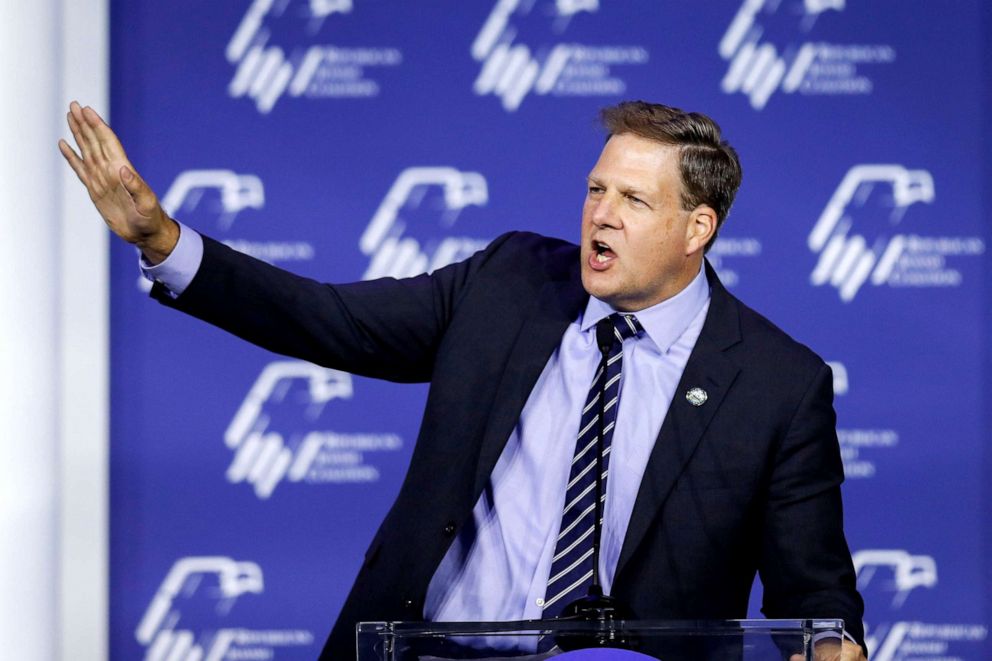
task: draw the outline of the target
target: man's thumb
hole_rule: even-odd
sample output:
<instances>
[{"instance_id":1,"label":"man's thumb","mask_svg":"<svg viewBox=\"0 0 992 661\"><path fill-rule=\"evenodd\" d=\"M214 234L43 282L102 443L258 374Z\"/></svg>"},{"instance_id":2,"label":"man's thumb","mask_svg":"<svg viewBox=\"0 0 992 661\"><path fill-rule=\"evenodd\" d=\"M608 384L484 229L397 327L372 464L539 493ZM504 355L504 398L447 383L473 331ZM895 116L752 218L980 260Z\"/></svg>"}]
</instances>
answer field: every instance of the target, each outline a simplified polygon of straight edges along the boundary
<instances>
[{"instance_id":1,"label":"man's thumb","mask_svg":"<svg viewBox=\"0 0 992 661\"><path fill-rule=\"evenodd\" d=\"M133 171L126 166L121 166L119 173L121 180L128 191L133 196L140 192L141 186L140 182Z\"/></svg>"},{"instance_id":2,"label":"man's thumb","mask_svg":"<svg viewBox=\"0 0 992 661\"><path fill-rule=\"evenodd\" d=\"M134 201L136 206L141 211L148 203L148 193L151 191L138 175L127 166L121 166L119 173L122 183Z\"/></svg>"}]
</instances>

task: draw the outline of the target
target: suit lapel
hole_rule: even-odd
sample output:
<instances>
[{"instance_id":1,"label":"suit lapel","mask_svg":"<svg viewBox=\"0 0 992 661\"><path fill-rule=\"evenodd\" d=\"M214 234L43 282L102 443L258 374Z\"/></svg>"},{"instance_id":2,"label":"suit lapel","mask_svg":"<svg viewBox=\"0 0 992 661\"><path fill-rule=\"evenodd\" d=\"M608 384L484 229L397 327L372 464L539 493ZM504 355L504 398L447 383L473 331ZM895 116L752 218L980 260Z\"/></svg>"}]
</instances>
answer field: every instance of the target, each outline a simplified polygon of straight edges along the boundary
<instances>
[{"instance_id":1,"label":"suit lapel","mask_svg":"<svg viewBox=\"0 0 992 661\"><path fill-rule=\"evenodd\" d=\"M616 571L618 577L651 525L678 478L691 458L713 416L736 378L739 368L723 353L727 348L740 341L740 324L737 303L725 290L707 262L706 268L711 287L710 306L705 323L678 385L645 470L628 526ZM708 396L703 405L695 406L687 400L686 393L693 388L702 388Z\"/></svg>"},{"instance_id":2,"label":"suit lapel","mask_svg":"<svg viewBox=\"0 0 992 661\"><path fill-rule=\"evenodd\" d=\"M579 277L575 275L567 280L549 282L542 288L535 306L522 324L507 361L484 433L474 482L473 503L477 500L489 478L511 432L519 420L526 401L552 353L558 346L569 323L576 319L588 300L588 295L582 287Z\"/></svg>"}]
</instances>

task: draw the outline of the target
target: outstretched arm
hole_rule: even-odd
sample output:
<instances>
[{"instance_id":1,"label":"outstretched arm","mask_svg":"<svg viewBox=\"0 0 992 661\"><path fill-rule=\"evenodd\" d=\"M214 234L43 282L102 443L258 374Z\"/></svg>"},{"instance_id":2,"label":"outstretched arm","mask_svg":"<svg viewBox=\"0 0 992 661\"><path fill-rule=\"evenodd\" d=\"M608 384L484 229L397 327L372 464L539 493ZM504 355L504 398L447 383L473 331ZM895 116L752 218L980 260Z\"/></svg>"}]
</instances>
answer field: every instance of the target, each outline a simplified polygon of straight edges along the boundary
<instances>
[{"instance_id":1,"label":"outstretched arm","mask_svg":"<svg viewBox=\"0 0 992 661\"><path fill-rule=\"evenodd\" d=\"M426 381L431 378L436 354L459 301L471 279L510 236L506 234L474 257L428 274L401 280L387 279L334 286L300 277L240 253L203 236L203 259L197 264L196 275L177 297L157 283L151 295L169 307L177 308L271 351L358 374L400 381ZM138 247L151 264L161 264L175 248L180 234L179 225L164 212L154 193L135 171L115 134L93 109L72 103L67 119L80 153L63 140L58 143L64 157L86 187L93 202L112 232Z\"/></svg>"},{"instance_id":2,"label":"outstretched arm","mask_svg":"<svg viewBox=\"0 0 992 661\"><path fill-rule=\"evenodd\" d=\"M67 115L67 121L79 151L75 151L66 140L59 140L60 151L87 190L92 201L110 229L124 240L137 246L150 263L157 264L164 260L175 246L179 236L179 227L162 209L155 194L134 169L116 135L93 109L73 102Z\"/></svg>"}]
</instances>

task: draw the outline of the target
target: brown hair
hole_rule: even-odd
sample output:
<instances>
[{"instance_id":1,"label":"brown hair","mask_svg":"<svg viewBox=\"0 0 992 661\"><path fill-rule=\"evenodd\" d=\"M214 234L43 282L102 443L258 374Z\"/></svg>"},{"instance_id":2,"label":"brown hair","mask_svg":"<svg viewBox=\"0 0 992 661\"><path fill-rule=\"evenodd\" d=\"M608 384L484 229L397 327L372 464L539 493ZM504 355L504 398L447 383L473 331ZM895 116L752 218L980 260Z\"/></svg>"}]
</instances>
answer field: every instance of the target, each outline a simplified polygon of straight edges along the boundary
<instances>
[{"instance_id":1,"label":"brown hair","mask_svg":"<svg viewBox=\"0 0 992 661\"><path fill-rule=\"evenodd\" d=\"M678 108L641 101L629 101L601 110L600 119L610 136L627 133L680 148L680 172L683 185L681 199L684 210L690 211L702 203L710 206L717 214L717 232L728 215L742 178L742 170L736 151L722 138L720 126L706 115L699 113L687 113ZM716 238L715 234L706 246L707 252Z\"/></svg>"}]
</instances>

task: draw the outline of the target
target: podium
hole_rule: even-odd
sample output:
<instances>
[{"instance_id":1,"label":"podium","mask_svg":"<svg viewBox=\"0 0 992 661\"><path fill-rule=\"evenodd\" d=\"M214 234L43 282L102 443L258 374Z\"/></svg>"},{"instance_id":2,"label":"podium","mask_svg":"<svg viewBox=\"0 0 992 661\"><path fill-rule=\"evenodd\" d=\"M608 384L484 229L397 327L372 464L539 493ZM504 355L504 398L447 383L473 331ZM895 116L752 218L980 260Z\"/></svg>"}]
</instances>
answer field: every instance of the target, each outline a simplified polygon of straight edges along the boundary
<instances>
[{"instance_id":1,"label":"podium","mask_svg":"<svg viewBox=\"0 0 992 661\"><path fill-rule=\"evenodd\" d=\"M369 622L357 625L357 661L444 661L462 659L537 661L561 656L561 661L713 661L789 661L794 655L813 661L815 649L822 651L839 645L843 632L842 620L797 620L744 619L708 621L635 621L541 620L477 623Z\"/></svg>"}]
</instances>

